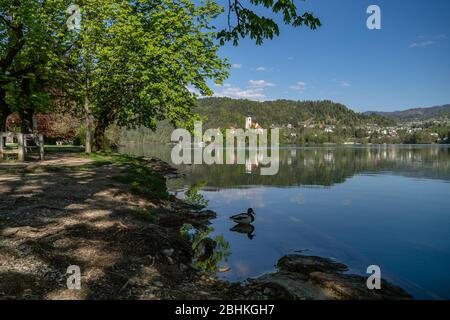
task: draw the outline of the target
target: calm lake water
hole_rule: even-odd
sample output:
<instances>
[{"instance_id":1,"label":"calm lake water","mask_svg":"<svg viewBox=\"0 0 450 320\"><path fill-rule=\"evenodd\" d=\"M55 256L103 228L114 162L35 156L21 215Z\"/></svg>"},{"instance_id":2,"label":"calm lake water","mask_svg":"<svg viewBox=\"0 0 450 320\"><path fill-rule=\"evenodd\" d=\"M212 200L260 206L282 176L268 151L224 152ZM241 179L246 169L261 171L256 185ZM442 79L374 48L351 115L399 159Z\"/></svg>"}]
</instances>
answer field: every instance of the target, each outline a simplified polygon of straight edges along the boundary
<instances>
[{"instance_id":1,"label":"calm lake water","mask_svg":"<svg viewBox=\"0 0 450 320\"><path fill-rule=\"evenodd\" d=\"M207 208L217 212L218 217L212 221L209 237L220 240L214 259L214 266L229 266L231 271L218 273L219 277L231 280L243 280L274 270L277 260L284 255L300 250L304 254L332 257L350 266L350 272L364 275L369 265L379 265L384 278L403 287L417 298L450 299L450 150L448 146L378 146L364 147L353 147L281 148L279 173L274 176L261 176L256 160L245 165L202 165L180 166L181 171L187 174L184 178L169 180L169 189L179 197L185 197L188 190L189 197L197 201L207 201ZM157 156L170 163L170 148L166 146L136 145L131 144L121 151L129 154ZM227 217L245 211L251 206L256 213L256 220L253 224L254 229L231 231L234 225Z\"/></svg>"}]
</instances>

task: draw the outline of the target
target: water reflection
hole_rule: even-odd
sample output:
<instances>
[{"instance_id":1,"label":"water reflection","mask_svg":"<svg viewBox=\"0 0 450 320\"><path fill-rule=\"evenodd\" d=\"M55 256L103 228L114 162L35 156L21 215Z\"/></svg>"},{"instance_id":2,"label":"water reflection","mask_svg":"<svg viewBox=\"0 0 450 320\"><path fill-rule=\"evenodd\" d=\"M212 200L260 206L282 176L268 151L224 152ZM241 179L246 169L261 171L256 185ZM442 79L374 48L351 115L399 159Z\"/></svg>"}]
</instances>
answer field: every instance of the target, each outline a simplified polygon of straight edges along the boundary
<instances>
[{"instance_id":1,"label":"water reflection","mask_svg":"<svg viewBox=\"0 0 450 320\"><path fill-rule=\"evenodd\" d=\"M309 249L308 254L335 258L350 266L352 273L365 274L368 265L379 264L386 279L403 287L419 298L450 298L450 235L448 227L450 223L450 148L446 146L398 146L287 148L280 150L280 162L279 173L274 176L261 176L255 162L249 165L192 165L179 167L186 177L168 180L170 190L184 196L194 202L200 202L219 214L213 221L213 227L194 236L197 264L206 269L217 271L224 262L232 269L220 276L232 280L244 280L273 270L274 263L283 255L302 249ZM170 162L170 147L129 145L123 152L139 155L153 155ZM229 216L248 207L257 208L258 217L251 226L245 227L230 225ZM208 240L199 245L201 238L209 238L216 241L216 246Z\"/></svg>"},{"instance_id":2,"label":"water reflection","mask_svg":"<svg viewBox=\"0 0 450 320\"><path fill-rule=\"evenodd\" d=\"M251 240L254 238L255 234L254 235L255 227L251 224L236 224L235 226L230 229L230 231L239 233L244 234L246 234L249 239Z\"/></svg>"},{"instance_id":3,"label":"water reflection","mask_svg":"<svg viewBox=\"0 0 450 320\"><path fill-rule=\"evenodd\" d=\"M189 224L185 224L180 230L181 234L191 242L194 253L193 266L197 268L213 274L219 270L220 265L226 263L228 258L231 254L230 245L225 239L223 235L217 235L213 237L211 235L214 231L214 227L208 227L204 229L198 229Z\"/></svg>"},{"instance_id":4,"label":"water reflection","mask_svg":"<svg viewBox=\"0 0 450 320\"><path fill-rule=\"evenodd\" d=\"M384 146L361 147L351 146L347 147L289 148L281 149L279 153L280 166L278 174L274 176L261 176L258 168L260 163L258 158L249 158L246 165L184 165L179 167L186 175L186 179L182 181L171 181L173 189L182 188L186 185L193 186L203 182L203 189L211 190L239 186L269 185L274 186L316 185L329 186L345 182L348 178L358 174L388 172L398 175L421 178L436 179L450 181L450 150L448 146L437 145L429 146ZM138 145L131 144L122 147L121 152L138 155L155 156L171 163L169 146Z\"/></svg>"}]
</instances>

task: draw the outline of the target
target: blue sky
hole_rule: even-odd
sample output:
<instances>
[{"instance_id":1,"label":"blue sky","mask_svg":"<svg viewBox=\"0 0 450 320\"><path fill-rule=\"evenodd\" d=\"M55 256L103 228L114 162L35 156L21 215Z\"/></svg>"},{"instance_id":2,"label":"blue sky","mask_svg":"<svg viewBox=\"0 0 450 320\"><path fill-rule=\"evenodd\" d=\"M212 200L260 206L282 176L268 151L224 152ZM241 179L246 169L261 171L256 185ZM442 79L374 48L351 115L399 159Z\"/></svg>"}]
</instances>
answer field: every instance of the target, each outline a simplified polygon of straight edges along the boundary
<instances>
[{"instance_id":1,"label":"blue sky","mask_svg":"<svg viewBox=\"0 0 450 320\"><path fill-rule=\"evenodd\" d=\"M386 111L400 110L415 107L432 106L450 103L450 1L446 0L307 0L297 1L300 7L313 12L321 19L323 26L313 31L304 28L300 29L282 25L280 37L267 41L260 47L250 40L242 40L237 48L229 44L220 49L220 56L228 58L233 67L229 78L222 87L214 87L215 95L258 100L291 99L298 100L328 99L342 103L357 111L375 110ZM381 9L382 30L369 30L366 26L366 21L369 16L366 12L367 7L372 4L378 5Z\"/></svg>"}]
</instances>

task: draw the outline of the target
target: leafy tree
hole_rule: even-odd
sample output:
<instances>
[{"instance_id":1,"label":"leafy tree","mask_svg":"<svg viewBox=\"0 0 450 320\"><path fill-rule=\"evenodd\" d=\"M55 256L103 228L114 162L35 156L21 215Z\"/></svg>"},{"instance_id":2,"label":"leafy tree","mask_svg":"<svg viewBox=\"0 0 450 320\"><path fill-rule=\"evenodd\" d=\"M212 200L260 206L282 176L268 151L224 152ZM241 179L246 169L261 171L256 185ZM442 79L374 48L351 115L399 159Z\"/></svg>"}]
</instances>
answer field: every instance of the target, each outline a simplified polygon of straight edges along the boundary
<instances>
[{"instance_id":1,"label":"leafy tree","mask_svg":"<svg viewBox=\"0 0 450 320\"><path fill-rule=\"evenodd\" d=\"M238 38L248 36L261 45L263 38L271 38L279 33L278 27L273 20L259 16L238 1L230 2L228 7L229 15L234 14L238 22L234 27L229 19L229 31L214 32L211 22L223 12L221 7L213 0L204 1L198 7L188 0L166 0L162 1L144 0L131 2L118 0L86 0L83 5L83 26L81 32L81 41L84 81L84 109L87 120L86 125L88 135L86 145L89 152L90 128L94 117L94 149L102 149L105 129L113 123L131 128L142 126L155 129L158 121L168 119L176 126L191 127L194 120L199 118L190 111L195 106L197 96L191 89L202 95L211 95L212 91L207 85L207 80L212 79L220 84L227 76L227 63L217 56L218 45L214 41L215 36L222 42L232 39L236 45ZM296 26L305 25L314 28L320 25L320 21L308 13L301 15L297 13L295 4L291 1L267 1L251 0L252 5L263 6L277 13L282 11L284 22Z\"/></svg>"},{"instance_id":2,"label":"leafy tree","mask_svg":"<svg viewBox=\"0 0 450 320\"><path fill-rule=\"evenodd\" d=\"M162 1L144 0L131 2L122 0L86 0L82 9L83 16L82 27L79 34L78 66L73 70L76 81L75 88L79 88L84 102L86 115L92 115L94 122L94 149L102 149L105 129L113 123L128 127L142 126L154 129L158 121L168 119L176 126L190 124L196 118L189 110L195 105L197 94L192 92L193 88L203 95L213 94L207 85L208 78L221 83L227 76L227 63L217 56L218 47L214 42L214 34L211 30L210 21L220 13L220 7L213 1L206 1L202 6L196 6L187 0L166 0Z\"/></svg>"},{"instance_id":3,"label":"leafy tree","mask_svg":"<svg viewBox=\"0 0 450 320\"><path fill-rule=\"evenodd\" d=\"M67 9L72 2L68 0L0 0L0 130L4 130L6 117L13 111L19 111L23 124L30 125L33 114L38 111L45 111L56 103L66 102L65 106L84 105L83 112L86 122L86 152L91 150L91 131L94 131L94 148L101 148L105 129L112 123L128 127L143 126L154 129L157 122L167 118L175 125L189 127L197 117L191 112L198 94L211 95L211 91L206 82L210 79L220 83L227 77L227 63L217 56L218 45L214 39L219 39L222 44L230 40L237 44L239 38L251 37L258 44L279 34L279 29L274 20L255 13L257 7L263 7L269 11L282 14L284 23L296 26L306 25L314 30L321 22L310 13L298 13L294 1L280 0L251 0L247 3L238 0L228 2L228 28L215 33L212 21L224 12L215 0L206 0L197 5L189 0L78 0L82 10L82 28L73 32L68 32L66 25L68 17Z\"/></svg>"},{"instance_id":4,"label":"leafy tree","mask_svg":"<svg viewBox=\"0 0 450 320\"><path fill-rule=\"evenodd\" d=\"M65 22L67 18L65 12L69 1L59 0L38 1L34 0L0 0L0 131L5 130L7 116L14 111L18 111L25 123L29 123L34 111L44 109L50 105L51 85L57 78L63 64L62 59L69 43L68 34L64 31L66 27Z\"/></svg>"},{"instance_id":5,"label":"leafy tree","mask_svg":"<svg viewBox=\"0 0 450 320\"><path fill-rule=\"evenodd\" d=\"M235 0L228 0L228 19L227 21L228 27L220 31L217 36L223 45L227 41L233 41L234 46L238 44L240 38L250 37L255 40L257 44L262 44L264 39L271 39L275 36L279 36L279 26L273 19L257 14L254 9L258 7L263 7L275 13L281 13L284 23L295 27L306 26L314 30L321 25L320 20L311 13L307 12L299 13L297 5L293 0L251 0L247 1Z\"/></svg>"}]
</instances>

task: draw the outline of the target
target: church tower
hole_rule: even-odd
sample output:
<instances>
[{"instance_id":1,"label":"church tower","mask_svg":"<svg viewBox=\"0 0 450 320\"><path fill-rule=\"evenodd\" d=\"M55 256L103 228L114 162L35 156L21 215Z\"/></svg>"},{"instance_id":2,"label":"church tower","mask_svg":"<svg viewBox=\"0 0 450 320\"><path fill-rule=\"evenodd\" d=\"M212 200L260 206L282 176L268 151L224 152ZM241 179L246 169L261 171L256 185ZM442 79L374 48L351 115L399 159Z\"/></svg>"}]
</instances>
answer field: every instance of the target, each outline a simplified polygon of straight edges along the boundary
<instances>
[{"instance_id":1,"label":"church tower","mask_svg":"<svg viewBox=\"0 0 450 320\"><path fill-rule=\"evenodd\" d=\"M245 129L250 129L252 125L252 118L250 117L246 117L245 120Z\"/></svg>"}]
</instances>

